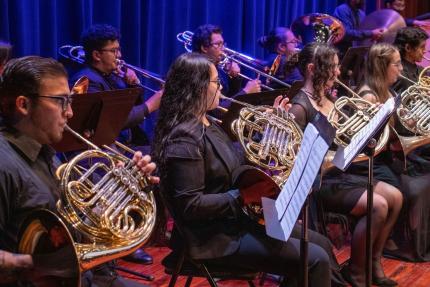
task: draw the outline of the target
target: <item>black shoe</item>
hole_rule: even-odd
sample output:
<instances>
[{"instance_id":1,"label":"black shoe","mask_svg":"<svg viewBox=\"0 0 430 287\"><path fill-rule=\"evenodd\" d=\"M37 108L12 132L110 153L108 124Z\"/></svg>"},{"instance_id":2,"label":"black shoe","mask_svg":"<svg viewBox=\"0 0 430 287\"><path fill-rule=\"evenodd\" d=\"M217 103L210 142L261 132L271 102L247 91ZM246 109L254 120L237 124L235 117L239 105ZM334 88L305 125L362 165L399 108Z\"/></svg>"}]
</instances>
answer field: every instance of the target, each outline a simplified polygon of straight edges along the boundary
<instances>
[{"instance_id":1,"label":"black shoe","mask_svg":"<svg viewBox=\"0 0 430 287\"><path fill-rule=\"evenodd\" d=\"M153 259L152 256L147 253L143 250L142 249L138 249L133 253L124 257L123 259L130 262L138 263L148 265L153 263Z\"/></svg>"},{"instance_id":2,"label":"black shoe","mask_svg":"<svg viewBox=\"0 0 430 287\"><path fill-rule=\"evenodd\" d=\"M359 284L353 279L349 270L349 266L348 265L344 265L341 269L340 272L344 280L349 283L352 287L359 287Z\"/></svg>"},{"instance_id":3,"label":"black shoe","mask_svg":"<svg viewBox=\"0 0 430 287\"><path fill-rule=\"evenodd\" d=\"M373 277L372 279L372 283L377 286L389 287L392 286L398 286L398 283L395 281L387 277L383 277L377 278L379 277Z\"/></svg>"}]
</instances>

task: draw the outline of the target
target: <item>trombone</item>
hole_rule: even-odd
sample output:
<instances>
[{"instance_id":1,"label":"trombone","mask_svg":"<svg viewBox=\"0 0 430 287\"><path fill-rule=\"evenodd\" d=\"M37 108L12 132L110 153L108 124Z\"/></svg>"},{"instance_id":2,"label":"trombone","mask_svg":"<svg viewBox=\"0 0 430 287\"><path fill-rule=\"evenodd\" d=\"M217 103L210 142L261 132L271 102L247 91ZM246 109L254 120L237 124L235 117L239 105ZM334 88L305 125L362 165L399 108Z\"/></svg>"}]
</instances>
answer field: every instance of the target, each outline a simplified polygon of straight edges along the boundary
<instances>
[{"instance_id":1,"label":"trombone","mask_svg":"<svg viewBox=\"0 0 430 287\"><path fill-rule=\"evenodd\" d=\"M76 62L80 64L85 64L85 52L82 46L63 45L59 48L58 53L63 57L72 61ZM116 61L120 71L124 67L132 70L137 74L143 77L156 81L159 85L164 85L165 81L158 75L154 73L149 71L132 65L127 63L121 59L117 59ZM143 88L155 93L157 91L149 87L142 84L138 84ZM124 77L124 73L122 74L117 74L121 77Z\"/></svg>"},{"instance_id":2,"label":"trombone","mask_svg":"<svg viewBox=\"0 0 430 287\"><path fill-rule=\"evenodd\" d=\"M264 66L260 60L251 57L228 48L224 46L222 56L223 54L223 59L220 63L221 68L224 68L228 62L234 62L254 72L258 75L266 78L266 80L270 80L288 88L290 88L290 85L267 73L263 72ZM184 31L184 32L177 34L177 40L184 44L184 48L189 52L193 51L191 48L192 42L193 32L189 31ZM253 79L239 72L239 76L247 80L253 80ZM262 87L268 90L275 90L267 85L261 84L261 88ZM255 67L261 68L259 69Z\"/></svg>"}]
</instances>

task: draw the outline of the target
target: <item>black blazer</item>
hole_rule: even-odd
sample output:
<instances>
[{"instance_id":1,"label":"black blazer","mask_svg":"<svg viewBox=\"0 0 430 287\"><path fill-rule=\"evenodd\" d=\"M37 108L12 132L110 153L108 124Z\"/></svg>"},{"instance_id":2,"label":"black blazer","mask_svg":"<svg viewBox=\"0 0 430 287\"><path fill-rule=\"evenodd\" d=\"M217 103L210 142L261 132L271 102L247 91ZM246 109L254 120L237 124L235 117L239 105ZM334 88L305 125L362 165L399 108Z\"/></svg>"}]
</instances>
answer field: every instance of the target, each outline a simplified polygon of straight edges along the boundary
<instances>
[{"instance_id":1,"label":"black blazer","mask_svg":"<svg viewBox=\"0 0 430 287\"><path fill-rule=\"evenodd\" d=\"M209 127L204 127L202 123L194 119L176 127L171 131L169 140L165 149L166 169L161 171L161 189L173 210L173 215L183 234L180 239L175 229L173 233L171 243L173 249L182 248L185 240L191 256L196 259L204 259L221 257L234 253L239 247L241 232L244 228L241 224L241 208L233 193L235 175L237 171L244 167L241 159L228 137L220 127L214 123Z\"/></svg>"}]
</instances>

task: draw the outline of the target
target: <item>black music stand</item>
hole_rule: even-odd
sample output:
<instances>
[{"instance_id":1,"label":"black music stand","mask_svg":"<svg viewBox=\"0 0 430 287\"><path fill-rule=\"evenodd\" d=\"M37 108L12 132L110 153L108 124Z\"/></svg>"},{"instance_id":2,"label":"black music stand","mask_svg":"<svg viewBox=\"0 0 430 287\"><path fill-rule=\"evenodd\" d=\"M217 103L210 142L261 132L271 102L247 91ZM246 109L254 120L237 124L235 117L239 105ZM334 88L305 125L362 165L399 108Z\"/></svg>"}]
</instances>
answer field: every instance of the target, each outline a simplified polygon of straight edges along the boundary
<instances>
[{"instance_id":1,"label":"black music stand","mask_svg":"<svg viewBox=\"0 0 430 287\"><path fill-rule=\"evenodd\" d=\"M237 96L233 99L255 106L259 106L264 105L272 106L274 101L277 96L282 95L289 96L290 87L285 89L281 89L270 91L265 91L257 93L243 94ZM232 133L231 128L231 123L239 117L239 112L244 106L238 103L230 102L229 104L227 113L222 117L222 121L221 126L233 141L237 140L236 136ZM230 100L222 100L228 102Z\"/></svg>"},{"instance_id":2,"label":"black music stand","mask_svg":"<svg viewBox=\"0 0 430 287\"><path fill-rule=\"evenodd\" d=\"M68 125L74 130L98 146L108 145L113 143L122 129L133 106L141 92L141 88L134 88L130 89L126 89L73 95L73 99L72 108L74 112L74 116L69 120ZM86 144L70 134L71 133L64 133L62 141L54 146L57 151L66 152L80 150L87 148ZM114 266L115 269L137 276L149 281L155 278L151 275L144 274L119 266Z\"/></svg>"},{"instance_id":3,"label":"black music stand","mask_svg":"<svg viewBox=\"0 0 430 287\"><path fill-rule=\"evenodd\" d=\"M340 79L346 84L350 87L353 86L359 86L364 78L364 65L365 61L369 48L365 46L358 47L350 47L345 54L342 60L341 65L341 72Z\"/></svg>"}]
</instances>

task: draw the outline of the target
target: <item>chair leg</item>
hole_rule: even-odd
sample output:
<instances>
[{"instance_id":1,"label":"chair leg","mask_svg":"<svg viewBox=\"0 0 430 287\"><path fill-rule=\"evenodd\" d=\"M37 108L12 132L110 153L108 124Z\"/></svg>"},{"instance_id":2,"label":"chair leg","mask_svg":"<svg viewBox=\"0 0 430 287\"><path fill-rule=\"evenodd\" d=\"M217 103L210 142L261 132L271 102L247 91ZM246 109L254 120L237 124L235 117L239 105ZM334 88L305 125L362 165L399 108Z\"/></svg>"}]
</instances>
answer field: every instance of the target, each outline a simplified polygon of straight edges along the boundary
<instances>
[{"instance_id":1,"label":"chair leg","mask_svg":"<svg viewBox=\"0 0 430 287\"><path fill-rule=\"evenodd\" d=\"M207 280L211 287L218 287L218 286L210 274L208 270L204 264L198 264L199 266L199 268L205 276Z\"/></svg>"},{"instance_id":2,"label":"chair leg","mask_svg":"<svg viewBox=\"0 0 430 287\"><path fill-rule=\"evenodd\" d=\"M192 276L188 276L184 287L190 287L192 282L193 278Z\"/></svg>"},{"instance_id":3,"label":"chair leg","mask_svg":"<svg viewBox=\"0 0 430 287\"><path fill-rule=\"evenodd\" d=\"M186 253L182 252L176 265L172 275L171 274L171 279L168 286L170 287L174 287L176 283L178 276L182 268L183 263L185 258L185 254Z\"/></svg>"}]
</instances>

